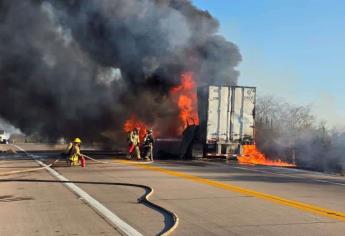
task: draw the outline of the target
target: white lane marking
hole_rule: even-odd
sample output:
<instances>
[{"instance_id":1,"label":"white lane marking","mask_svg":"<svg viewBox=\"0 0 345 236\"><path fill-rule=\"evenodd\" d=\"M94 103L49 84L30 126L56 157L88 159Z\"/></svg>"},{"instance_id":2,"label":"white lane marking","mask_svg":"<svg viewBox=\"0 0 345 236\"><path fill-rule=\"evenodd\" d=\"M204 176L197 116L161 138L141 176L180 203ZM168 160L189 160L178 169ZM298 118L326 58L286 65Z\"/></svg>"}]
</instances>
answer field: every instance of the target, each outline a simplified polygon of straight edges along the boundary
<instances>
[{"instance_id":1,"label":"white lane marking","mask_svg":"<svg viewBox=\"0 0 345 236\"><path fill-rule=\"evenodd\" d=\"M14 144L7 144L14 147L20 150L21 151L22 151L27 155L29 155L25 150L18 146Z\"/></svg>"},{"instance_id":2,"label":"white lane marking","mask_svg":"<svg viewBox=\"0 0 345 236\"><path fill-rule=\"evenodd\" d=\"M280 176L290 177L291 178L304 179L317 182L327 183L336 185L345 186L345 183L334 182L330 181L317 179L305 177L297 176L286 174L277 173L263 170L253 169L242 167L231 167L237 169L241 169L250 171L255 172L259 172L268 174L272 174Z\"/></svg>"},{"instance_id":3,"label":"white lane marking","mask_svg":"<svg viewBox=\"0 0 345 236\"><path fill-rule=\"evenodd\" d=\"M102 204L95 199L93 198L83 190L74 184L65 182L63 184L73 192L81 198L92 208L100 215L106 220L114 227L119 230L126 235L132 236L142 236L142 234L140 233L121 219ZM69 180L50 167L45 168L50 172L53 176L62 181L69 181ZM43 166L48 166L42 162L38 160L35 160L37 163Z\"/></svg>"}]
</instances>

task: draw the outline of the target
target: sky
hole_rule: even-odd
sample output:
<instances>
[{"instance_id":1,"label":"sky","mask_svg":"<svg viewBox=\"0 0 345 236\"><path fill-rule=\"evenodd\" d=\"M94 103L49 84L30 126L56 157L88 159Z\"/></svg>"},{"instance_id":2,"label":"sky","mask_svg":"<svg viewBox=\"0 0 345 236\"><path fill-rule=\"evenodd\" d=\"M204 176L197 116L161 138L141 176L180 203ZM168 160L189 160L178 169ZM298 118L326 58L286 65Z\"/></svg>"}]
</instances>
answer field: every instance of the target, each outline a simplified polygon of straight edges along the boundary
<instances>
[{"instance_id":1,"label":"sky","mask_svg":"<svg viewBox=\"0 0 345 236\"><path fill-rule=\"evenodd\" d=\"M220 23L220 33L228 39L238 45L243 58L238 68L240 72L239 85L256 86L258 95L273 95L296 105L310 105L318 119L326 121L330 127L345 127L345 1L341 0L219 0L191 0L195 5L202 9L210 12Z\"/></svg>"}]
</instances>

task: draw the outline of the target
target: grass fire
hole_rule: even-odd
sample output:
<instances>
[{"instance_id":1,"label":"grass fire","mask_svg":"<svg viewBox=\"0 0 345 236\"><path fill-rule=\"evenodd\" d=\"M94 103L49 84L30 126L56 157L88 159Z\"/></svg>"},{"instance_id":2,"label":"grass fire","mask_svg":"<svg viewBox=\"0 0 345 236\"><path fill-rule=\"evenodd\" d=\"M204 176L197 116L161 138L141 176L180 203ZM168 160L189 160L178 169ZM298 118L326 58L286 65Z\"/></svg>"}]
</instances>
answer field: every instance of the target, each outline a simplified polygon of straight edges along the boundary
<instances>
[{"instance_id":1,"label":"grass fire","mask_svg":"<svg viewBox=\"0 0 345 236\"><path fill-rule=\"evenodd\" d=\"M263 165L274 166L289 167L293 167L297 165L293 164L279 160L271 160L266 157L263 153L259 151L255 145L243 145L243 151L241 155L237 157L238 160L240 164L244 164Z\"/></svg>"}]
</instances>

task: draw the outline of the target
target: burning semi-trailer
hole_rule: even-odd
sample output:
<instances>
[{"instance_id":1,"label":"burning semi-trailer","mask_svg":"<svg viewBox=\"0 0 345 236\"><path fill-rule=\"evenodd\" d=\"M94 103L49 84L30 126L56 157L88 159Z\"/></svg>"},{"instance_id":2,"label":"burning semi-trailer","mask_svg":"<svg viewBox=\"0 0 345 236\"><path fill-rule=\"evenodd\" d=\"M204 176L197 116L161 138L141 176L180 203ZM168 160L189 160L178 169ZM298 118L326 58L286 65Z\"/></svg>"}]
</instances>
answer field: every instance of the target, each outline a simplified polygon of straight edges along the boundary
<instances>
[{"instance_id":1,"label":"burning semi-trailer","mask_svg":"<svg viewBox=\"0 0 345 236\"><path fill-rule=\"evenodd\" d=\"M294 166L294 164L287 163L280 160L270 160L256 148L255 141L255 115L256 87L234 86L220 86L210 85L197 88L191 79L187 84L183 86L184 81L180 87L186 87L180 95L185 100L184 106L180 106L180 119L186 123L180 139L161 139L156 153L170 156L169 154L174 153L182 159L189 159L193 158L193 150L201 146L202 152L202 156L208 158L216 157L235 158L242 164L253 164L283 166Z\"/></svg>"},{"instance_id":2,"label":"burning semi-trailer","mask_svg":"<svg viewBox=\"0 0 345 236\"><path fill-rule=\"evenodd\" d=\"M204 157L220 156L227 157L239 155L242 153L242 147L245 143L247 145L254 144L255 116L255 108L256 88L252 87L228 86L204 86L197 89L197 111L199 124L189 125L183 133L183 141L181 147L180 158L190 158L194 146L198 145L202 147L202 152Z\"/></svg>"},{"instance_id":3,"label":"burning semi-trailer","mask_svg":"<svg viewBox=\"0 0 345 236\"><path fill-rule=\"evenodd\" d=\"M227 155L240 154L242 149L242 145L246 144L248 145L254 143L255 118L255 108L256 88L252 87L228 86L209 86L198 89L198 111L200 119L199 132L203 144L203 148L205 155Z\"/></svg>"},{"instance_id":4,"label":"burning semi-trailer","mask_svg":"<svg viewBox=\"0 0 345 236\"><path fill-rule=\"evenodd\" d=\"M291 164L278 160L270 160L256 148L255 141L256 140L255 133L256 132L255 125L256 87L232 86L207 86L198 89L198 111L200 124L196 129L197 140L201 141L204 157L215 156L235 157L241 164L256 164L282 166L295 166Z\"/></svg>"}]
</instances>

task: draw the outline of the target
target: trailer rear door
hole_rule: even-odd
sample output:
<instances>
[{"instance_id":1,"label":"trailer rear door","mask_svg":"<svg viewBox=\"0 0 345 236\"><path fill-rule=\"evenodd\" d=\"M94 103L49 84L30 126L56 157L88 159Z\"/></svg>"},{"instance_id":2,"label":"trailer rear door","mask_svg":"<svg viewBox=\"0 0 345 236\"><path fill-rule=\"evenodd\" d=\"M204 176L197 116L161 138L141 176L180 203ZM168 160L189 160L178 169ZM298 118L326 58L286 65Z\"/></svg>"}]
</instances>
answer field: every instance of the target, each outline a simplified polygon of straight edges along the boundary
<instances>
[{"instance_id":1,"label":"trailer rear door","mask_svg":"<svg viewBox=\"0 0 345 236\"><path fill-rule=\"evenodd\" d=\"M229 130L230 122L229 124L230 110L230 106L229 101L231 101L231 91L229 87L223 86L210 86L209 89L208 112L207 133L207 143L213 143L217 141L220 142L226 142L229 138Z\"/></svg>"},{"instance_id":2,"label":"trailer rear door","mask_svg":"<svg viewBox=\"0 0 345 236\"><path fill-rule=\"evenodd\" d=\"M254 118L255 98L255 92L256 94L255 88L237 87L233 87L234 98L232 99L232 103L233 111L231 115L230 139L234 142L239 142L244 141L249 142L253 142L254 138L254 122L255 116Z\"/></svg>"},{"instance_id":3,"label":"trailer rear door","mask_svg":"<svg viewBox=\"0 0 345 236\"><path fill-rule=\"evenodd\" d=\"M209 86L208 97L208 108L206 142L209 144L218 142L219 143L240 142L244 140L254 140L254 118L255 96L255 88L245 87L214 86L213 86Z\"/></svg>"}]
</instances>

